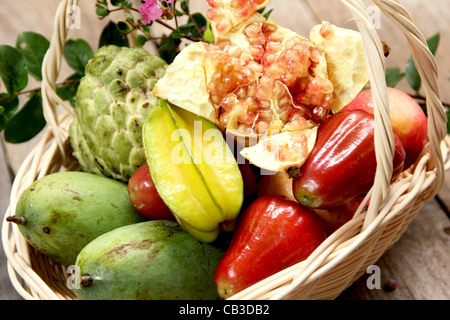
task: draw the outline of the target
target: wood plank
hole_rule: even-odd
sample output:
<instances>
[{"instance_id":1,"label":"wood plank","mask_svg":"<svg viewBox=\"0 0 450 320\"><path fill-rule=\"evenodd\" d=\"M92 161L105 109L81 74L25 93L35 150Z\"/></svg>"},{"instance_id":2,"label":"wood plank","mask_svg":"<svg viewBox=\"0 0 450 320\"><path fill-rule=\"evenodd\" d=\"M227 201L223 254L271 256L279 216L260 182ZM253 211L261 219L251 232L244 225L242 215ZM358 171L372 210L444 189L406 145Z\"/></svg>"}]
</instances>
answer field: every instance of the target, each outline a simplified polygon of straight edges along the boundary
<instances>
[{"instance_id":1,"label":"wood plank","mask_svg":"<svg viewBox=\"0 0 450 320\"><path fill-rule=\"evenodd\" d=\"M2 218L0 225L1 228L2 223L9 223L4 221L3 217L3 213L6 212L8 206L10 193L11 184L10 173L6 165L3 145L1 140L0 142L0 214ZM7 266L7 259L2 246L0 246L0 300L12 300L21 299L20 295L16 291L13 286L8 275Z\"/></svg>"},{"instance_id":2,"label":"wood plank","mask_svg":"<svg viewBox=\"0 0 450 320\"><path fill-rule=\"evenodd\" d=\"M362 277L340 295L339 299L347 300L450 300L450 274L447 270L450 270L450 222L448 218L443 212L435 199L425 205L397 243L380 258L376 265L380 268L381 276L381 289L368 289L367 283L372 273L367 274ZM393 280L397 285L397 289L391 292L385 290L384 286Z\"/></svg>"},{"instance_id":3,"label":"wood plank","mask_svg":"<svg viewBox=\"0 0 450 320\"><path fill-rule=\"evenodd\" d=\"M445 172L445 183L443 187L439 193L437 199L439 202L442 208L446 213L449 218L450 218L450 171Z\"/></svg>"}]
</instances>

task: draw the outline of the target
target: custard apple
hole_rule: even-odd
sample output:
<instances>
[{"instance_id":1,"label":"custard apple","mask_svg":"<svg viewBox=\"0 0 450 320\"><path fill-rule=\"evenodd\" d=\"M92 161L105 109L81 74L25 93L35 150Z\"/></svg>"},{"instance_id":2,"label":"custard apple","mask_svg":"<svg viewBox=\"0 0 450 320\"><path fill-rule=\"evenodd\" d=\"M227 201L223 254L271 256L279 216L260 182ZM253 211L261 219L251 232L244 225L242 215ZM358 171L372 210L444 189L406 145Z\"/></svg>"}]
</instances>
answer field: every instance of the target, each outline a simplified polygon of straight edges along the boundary
<instances>
[{"instance_id":1,"label":"custard apple","mask_svg":"<svg viewBox=\"0 0 450 320\"><path fill-rule=\"evenodd\" d=\"M75 116L70 126L69 134L74 156L78 161L82 170L101 175L126 182L138 167L146 163L145 154L142 141L142 125L150 109L156 104L158 99L151 92L156 82L165 74L167 63L159 57L151 54L142 48L131 48L108 45L100 48L86 66L85 75L81 81L76 95Z\"/></svg>"}]
</instances>

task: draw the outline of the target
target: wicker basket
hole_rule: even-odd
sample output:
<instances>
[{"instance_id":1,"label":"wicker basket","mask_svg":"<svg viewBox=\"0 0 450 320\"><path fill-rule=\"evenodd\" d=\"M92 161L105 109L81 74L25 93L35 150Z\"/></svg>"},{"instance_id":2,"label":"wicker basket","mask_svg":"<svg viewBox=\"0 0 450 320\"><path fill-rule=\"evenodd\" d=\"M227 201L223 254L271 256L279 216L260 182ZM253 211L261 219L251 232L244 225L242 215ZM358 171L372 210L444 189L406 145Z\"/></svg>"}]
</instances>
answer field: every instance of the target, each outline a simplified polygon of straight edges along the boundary
<instances>
[{"instance_id":1,"label":"wicker basket","mask_svg":"<svg viewBox=\"0 0 450 320\"><path fill-rule=\"evenodd\" d=\"M390 185L394 144L392 129L390 125L387 98L383 46L366 13L366 9L361 0L341 0L342 4L348 7L363 37L371 86L374 90L376 127L375 132L375 142L378 167L374 185L353 219L327 238L308 259L276 274L235 295L230 299L333 299L367 271L367 267L375 263L400 237L426 201L432 199L440 190L444 182L444 173L450 166L450 161L446 162L450 148L450 139L446 134L446 116L440 98L438 84L438 69L433 56L428 49L425 38L415 26L406 10L395 0L373 0L385 15L404 33L424 84L426 93L429 124L429 143L414 167L403 174L399 180ZM44 111L49 127L36 147L31 151L19 170L12 187L10 205L4 216L14 215L17 202L22 192L34 181L52 172L67 170L77 170L77 162L71 155L68 140L68 129L74 110L55 94L55 84L59 74L64 43L72 20L71 9L78 4L76 0L61 0L54 21L54 32L49 50L44 60L42 90ZM8 259L9 276L18 293L25 299L77 299L66 284L69 275L65 266L56 264L29 246L15 224L2 223L2 243ZM370 206L366 206L370 196Z\"/></svg>"}]
</instances>

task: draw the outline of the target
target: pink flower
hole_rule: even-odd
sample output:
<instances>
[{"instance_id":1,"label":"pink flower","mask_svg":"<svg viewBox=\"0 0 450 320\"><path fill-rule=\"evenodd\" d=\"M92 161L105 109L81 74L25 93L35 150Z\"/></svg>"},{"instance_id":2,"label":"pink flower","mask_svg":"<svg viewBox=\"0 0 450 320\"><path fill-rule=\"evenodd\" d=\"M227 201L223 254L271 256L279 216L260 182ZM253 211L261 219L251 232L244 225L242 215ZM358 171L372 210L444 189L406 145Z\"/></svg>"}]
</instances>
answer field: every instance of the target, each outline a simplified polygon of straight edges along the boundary
<instances>
[{"instance_id":1,"label":"pink flower","mask_svg":"<svg viewBox=\"0 0 450 320\"><path fill-rule=\"evenodd\" d=\"M140 14L141 13L142 17L141 21L144 25L149 24L157 19L162 16L163 12L161 8L160 2L164 1L168 4L173 4L174 0L144 0L144 3L142 3L139 9Z\"/></svg>"}]
</instances>

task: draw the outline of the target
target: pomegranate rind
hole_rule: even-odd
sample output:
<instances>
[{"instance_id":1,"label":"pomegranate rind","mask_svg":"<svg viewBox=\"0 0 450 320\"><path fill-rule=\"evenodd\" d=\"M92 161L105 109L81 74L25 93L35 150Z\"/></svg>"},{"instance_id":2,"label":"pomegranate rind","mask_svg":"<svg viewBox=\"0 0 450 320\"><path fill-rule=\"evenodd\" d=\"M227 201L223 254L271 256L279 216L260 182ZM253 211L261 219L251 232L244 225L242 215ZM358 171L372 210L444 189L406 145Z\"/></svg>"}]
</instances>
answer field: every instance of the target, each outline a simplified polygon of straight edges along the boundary
<instances>
[{"instance_id":1,"label":"pomegranate rind","mask_svg":"<svg viewBox=\"0 0 450 320\"><path fill-rule=\"evenodd\" d=\"M275 172L285 172L291 167L299 168L303 165L311 152L315 144L318 130L318 126L300 131L288 132L288 131L263 137L255 145L241 149L240 154L254 165L260 168Z\"/></svg>"},{"instance_id":2,"label":"pomegranate rind","mask_svg":"<svg viewBox=\"0 0 450 320\"><path fill-rule=\"evenodd\" d=\"M362 38L360 33L354 30L337 27L327 22L314 26L310 33L310 41L321 50L325 53L325 57L327 62L327 71L329 80L333 83L334 88L333 95L333 101L331 105L331 109L334 114L340 111L348 105L363 89L369 81L369 77L365 60L363 42Z\"/></svg>"},{"instance_id":3,"label":"pomegranate rind","mask_svg":"<svg viewBox=\"0 0 450 320\"><path fill-rule=\"evenodd\" d=\"M207 119L213 123L217 123L216 113L208 92L206 80L205 59L208 43L197 42L189 45L180 52L169 67L165 76L158 81L153 89L152 94L169 102L177 106Z\"/></svg>"}]
</instances>

